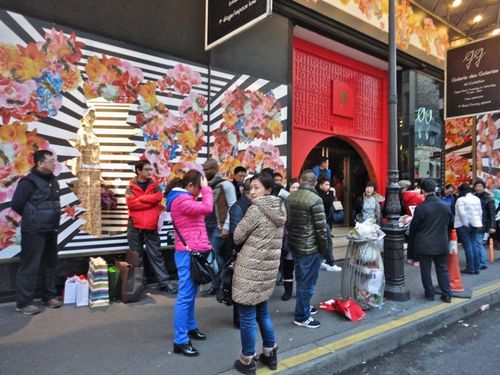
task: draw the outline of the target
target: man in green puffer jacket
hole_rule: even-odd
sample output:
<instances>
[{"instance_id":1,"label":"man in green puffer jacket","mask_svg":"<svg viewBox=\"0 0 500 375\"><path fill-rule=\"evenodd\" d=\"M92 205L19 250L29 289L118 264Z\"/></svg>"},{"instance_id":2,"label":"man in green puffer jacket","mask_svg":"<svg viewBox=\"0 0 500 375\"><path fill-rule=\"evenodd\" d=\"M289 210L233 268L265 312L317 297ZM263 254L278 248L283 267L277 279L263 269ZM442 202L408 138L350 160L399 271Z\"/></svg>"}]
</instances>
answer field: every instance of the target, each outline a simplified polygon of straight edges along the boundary
<instances>
[{"instance_id":1,"label":"man in green puffer jacket","mask_svg":"<svg viewBox=\"0 0 500 375\"><path fill-rule=\"evenodd\" d=\"M306 170L301 174L299 190L291 193L288 198L289 212L288 227L288 245L294 256L295 264L295 272L297 284L295 315L294 324L301 327L318 328L321 324L311 317L311 313L315 313L316 309L312 307L310 303L319 274L321 264L324 258L328 265L333 265L333 255L328 251L327 236L327 226L323 202L314 187L316 183L316 176L312 170Z\"/></svg>"}]
</instances>

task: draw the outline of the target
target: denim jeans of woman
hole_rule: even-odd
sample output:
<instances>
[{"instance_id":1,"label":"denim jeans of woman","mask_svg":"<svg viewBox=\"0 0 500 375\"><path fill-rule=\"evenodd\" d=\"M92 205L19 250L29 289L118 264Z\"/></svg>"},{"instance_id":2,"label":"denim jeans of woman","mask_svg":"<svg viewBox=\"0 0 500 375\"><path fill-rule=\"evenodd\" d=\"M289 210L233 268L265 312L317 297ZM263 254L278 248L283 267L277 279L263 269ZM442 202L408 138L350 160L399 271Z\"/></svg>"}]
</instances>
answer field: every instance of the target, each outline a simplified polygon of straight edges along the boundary
<instances>
[{"instance_id":1,"label":"denim jeans of woman","mask_svg":"<svg viewBox=\"0 0 500 375\"><path fill-rule=\"evenodd\" d=\"M270 314L269 313L268 302L266 301L252 306L237 304L240 317L240 332L242 347L242 354L245 356L253 356L255 353L256 331L256 327L258 323L261 334L264 348L273 348L275 344L275 338L273 326Z\"/></svg>"},{"instance_id":2,"label":"denim jeans of woman","mask_svg":"<svg viewBox=\"0 0 500 375\"><path fill-rule=\"evenodd\" d=\"M465 252L466 260L466 271L471 272L479 272L480 264L480 249L478 245L477 241L479 237L477 228L467 226L463 226L456 229ZM480 244L482 247L482 238Z\"/></svg>"},{"instance_id":3,"label":"denim jeans of woman","mask_svg":"<svg viewBox=\"0 0 500 375\"><path fill-rule=\"evenodd\" d=\"M195 300L198 289L198 285L192 282L190 274L190 254L186 251L175 251L175 262L178 270L179 284L176 304L174 308L174 344L187 344L189 341L188 332L197 328L197 324L195 318Z\"/></svg>"}]
</instances>

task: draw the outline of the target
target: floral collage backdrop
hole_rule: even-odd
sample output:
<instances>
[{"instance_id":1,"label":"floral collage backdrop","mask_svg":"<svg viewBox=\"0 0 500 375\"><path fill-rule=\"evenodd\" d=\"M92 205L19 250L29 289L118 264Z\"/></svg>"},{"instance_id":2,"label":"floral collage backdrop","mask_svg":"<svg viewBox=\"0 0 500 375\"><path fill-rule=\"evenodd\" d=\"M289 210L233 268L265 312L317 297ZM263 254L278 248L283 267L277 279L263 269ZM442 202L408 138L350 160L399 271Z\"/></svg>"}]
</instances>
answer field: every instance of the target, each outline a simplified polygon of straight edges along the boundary
<instances>
[{"instance_id":1,"label":"floral collage backdrop","mask_svg":"<svg viewBox=\"0 0 500 375\"><path fill-rule=\"evenodd\" d=\"M19 247L20 237L19 222L21 218L8 207L19 180L33 168L33 152L42 149L54 151L58 158L57 176L71 174L63 162L80 154L73 147L65 156L57 155L54 140L61 143L64 150L72 147L68 141L76 133L75 129L63 139L47 135L47 124L58 123L50 120L66 116L62 107L68 93L82 98L82 111L72 112L73 117L80 116L85 112L85 100L103 98L109 102L133 104L138 110L133 113L136 120L129 124L139 127L143 143L139 150L141 157L149 160L155 168L154 178L164 186L172 178L191 168L200 168L209 148L210 156L220 160L222 172L229 178L234 167L244 164L253 174L265 167L271 167L286 176L285 157L276 144L286 139L286 131L282 123L285 112L282 103L286 101L286 85L273 85L281 90L280 98L267 86L262 89L245 85L244 80L233 80L231 85L219 87L218 108L221 120L214 126L206 122L210 103L215 97L214 93L203 94L201 74L180 61L164 71L158 79L148 79L141 68L124 58L98 53L82 59L85 43L74 33L69 33L57 28L38 28L45 31L42 39L27 43L13 43L3 40L0 48L0 252L15 246ZM73 229L73 235L84 222L78 218L85 210L76 197L63 202L63 217ZM23 16L4 11L1 16L24 20ZM176 107L167 106L165 98L175 97ZM72 179L58 177L62 184ZM229 75L220 72L220 77ZM73 194L65 184L66 190Z\"/></svg>"},{"instance_id":2,"label":"floral collage backdrop","mask_svg":"<svg viewBox=\"0 0 500 375\"><path fill-rule=\"evenodd\" d=\"M445 183L454 185L456 187L464 183L470 183L472 178L472 149L473 127L474 117L463 117L465 118L450 119L445 121Z\"/></svg>"}]
</instances>

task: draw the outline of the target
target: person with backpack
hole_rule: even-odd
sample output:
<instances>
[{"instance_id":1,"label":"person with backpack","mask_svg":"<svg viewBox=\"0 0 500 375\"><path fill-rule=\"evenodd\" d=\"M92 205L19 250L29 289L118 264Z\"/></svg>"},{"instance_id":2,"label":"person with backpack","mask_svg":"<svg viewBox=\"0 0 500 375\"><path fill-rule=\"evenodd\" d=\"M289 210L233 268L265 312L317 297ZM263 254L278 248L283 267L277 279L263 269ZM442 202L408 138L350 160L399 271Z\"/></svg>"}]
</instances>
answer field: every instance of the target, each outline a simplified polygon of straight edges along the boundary
<instances>
[{"instance_id":1,"label":"person with backpack","mask_svg":"<svg viewBox=\"0 0 500 375\"><path fill-rule=\"evenodd\" d=\"M230 254L231 242L229 236L229 210L236 201L236 191L233 183L223 178L219 170L219 163L214 159L209 159L203 165L203 170L209 185L213 192L213 202L214 206L211 214L207 216L205 221L209 238L213 248L217 268L216 277L213 281L211 287L206 291L202 293L202 297L214 296L221 285L221 273L224 265Z\"/></svg>"}]
</instances>

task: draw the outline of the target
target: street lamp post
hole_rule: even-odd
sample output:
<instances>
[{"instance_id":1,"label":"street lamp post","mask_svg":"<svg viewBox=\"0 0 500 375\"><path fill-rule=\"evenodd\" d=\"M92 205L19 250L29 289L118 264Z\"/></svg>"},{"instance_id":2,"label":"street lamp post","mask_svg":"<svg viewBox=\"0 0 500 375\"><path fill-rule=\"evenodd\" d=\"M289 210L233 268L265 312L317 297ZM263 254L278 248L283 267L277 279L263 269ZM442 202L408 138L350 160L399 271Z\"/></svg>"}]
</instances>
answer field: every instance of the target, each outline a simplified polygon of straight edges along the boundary
<instances>
[{"instance_id":1,"label":"street lamp post","mask_svg":"<svg viewBox=\"0 0 500 375\"><path fill-rule=\"evenodd\" d=\"M384 242L384 264L386 284L385 285L385 298L396 301L405 301L410 299L410 293L409 289L405 283L404 264L404 235L405 229L399 226L399 220L401 208L399 197L399 188L398 180L399 176L398 167L397 122L396 56L395 29L395 0L389 0L389 117L389 163L388 184L385 205L385 215L387 220L382 228L386 235Z\"/></svg>"}]
</instances>

